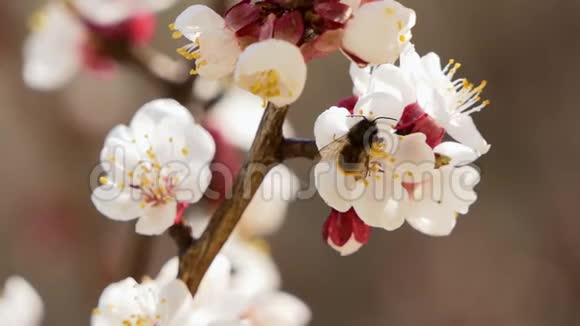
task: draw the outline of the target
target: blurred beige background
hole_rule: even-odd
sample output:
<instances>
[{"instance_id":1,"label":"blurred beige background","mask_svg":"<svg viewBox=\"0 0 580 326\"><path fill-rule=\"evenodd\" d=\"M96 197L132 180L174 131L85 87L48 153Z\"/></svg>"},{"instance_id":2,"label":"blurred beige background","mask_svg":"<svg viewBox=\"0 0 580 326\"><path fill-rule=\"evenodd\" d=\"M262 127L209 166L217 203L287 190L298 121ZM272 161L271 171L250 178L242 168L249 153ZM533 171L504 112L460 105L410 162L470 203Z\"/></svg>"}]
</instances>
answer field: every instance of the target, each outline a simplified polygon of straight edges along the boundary
<instances>
[{"instance_id":1,"label":"blurred beige background","mask_svg":"<svg viewBox=\"0 0 580 326\"><path fill-rule=\"evenodd\" d=\"M285 288L304 299L315 313L312 325L361 326L398 325L580 325L580 215L577 208L579 199L580 111L577 104L580 49L580 2L571 0L535 1L513 0L465 1L444 0L432 1L407 0L402 3L417 10L418 24L414 30L414 40L420 53L435 50L444 58L454 58L463 63L462 73L474 80L486 79L490 81L486 94L493 104L475 117L493 149L477 163L483 172L478 201L467 216L462 217L452 237L428 238L406 226L395 232L374 230L369 244L352 257L341 258L321 241L320 231L329 209L318 198L293 204L284 229L272 239L274 253L282 271ZM105 133L116 123L126 123L139 105L162 94L131 70L123 70L118 79L105 82L83 75L62 92L40 93L26 89L21 79L21 46L26 34L27 15L43 1L23 0L3 0L0 7L0 280L15 272L26 277L38 288L48 305L45 325L86 325L103 285L124 275L118 261L127 253L126 245L135 238L130 224L113 223L96 212L90 201L89 172L96 163ZM308 85L302 99L291 110L290 117L300 136L311 137L313 121L322 110L351 92L347 60L337 54L310 64ZM190 3L182 1L174 11L160 16L155 45L172 54L175 46L165 27L176 13ZM155 273L164 259L174 254L174 247L166 237L159 238L150 272ZM310 161L296 161L291 163L306 181Z\"/></svg>"}]
</instances>

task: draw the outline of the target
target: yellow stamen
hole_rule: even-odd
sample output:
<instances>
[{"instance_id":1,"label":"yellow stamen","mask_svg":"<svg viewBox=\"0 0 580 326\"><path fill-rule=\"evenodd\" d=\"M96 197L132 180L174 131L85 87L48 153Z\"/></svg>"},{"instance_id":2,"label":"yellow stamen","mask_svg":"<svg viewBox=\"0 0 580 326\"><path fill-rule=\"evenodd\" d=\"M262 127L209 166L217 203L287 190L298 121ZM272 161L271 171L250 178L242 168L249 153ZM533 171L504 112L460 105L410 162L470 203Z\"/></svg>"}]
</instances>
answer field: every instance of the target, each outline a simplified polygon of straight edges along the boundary
<instances>
[{"instance_id":1,"label":"yellow stamen","mask_svg":"<svg viewBox=\"0 0 580 326\"><path fill-rule=\"evenodd\" d=\"M385 12L387 15L391 15L395 13L394 9L389 7L390 8L386 8L385 11Z\"/></svg>"},{"instance_id":2,"label":"yellow stamen","mask_svg":"<svg viewBox=\"0 0 580 326\"><path fill-rule=\"evenodd\" d=\"M99 183L102 185L108 184L108 178L104 176L101 176L99 179Z\"/></svg>"}]
</instances>

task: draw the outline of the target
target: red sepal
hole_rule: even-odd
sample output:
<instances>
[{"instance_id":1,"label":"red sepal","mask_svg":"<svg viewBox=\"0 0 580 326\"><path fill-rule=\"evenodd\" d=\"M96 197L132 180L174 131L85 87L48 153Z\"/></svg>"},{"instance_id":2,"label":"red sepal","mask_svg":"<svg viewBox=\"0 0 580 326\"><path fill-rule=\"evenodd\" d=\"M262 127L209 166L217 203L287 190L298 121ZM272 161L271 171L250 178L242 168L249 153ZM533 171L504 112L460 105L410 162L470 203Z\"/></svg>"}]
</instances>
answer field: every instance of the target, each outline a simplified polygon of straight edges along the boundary
<instances>
[{"instance_id":1,"label":"red sepal","mask_svg":"<svg viewBox=\"0 0 580 326\"><path fill-rule=\"evenodd\" d=\"M337 107L341 107L345 108L352 114L354 110L354 108L358 100L358 97L353 95L353 96L348 97L343 99L336 104Z\"/></svg>"},{"instance_id":2,"label":"red sepal","mask_svg":"<svg viewBox=\"0 0 580 326\"><path fill-rule=\"evenodd\" d=\"M411 104L404 108L402 115L395 128L400 135L407 135L419 132L425 134L427 138L426 143L433 148L441 143L445 134L445 129L438 124L433 118L423 111L417 102Z\"/></svg>"},{"instance_id":3,"label":"red sepal","mask_svg":"<svg viewBox=\"0 0 580 326\"><path fill-rule=\"evenodd\" d=\"M250 2L251 1L246 0L240 2L229 9L224 16L225 21L228 28L236 32L249 25L255 22L259 18L260 14L260 9Z\"/></svg>"},{"instance_id":4,"label":"red sepal","mask_svg":"<svg viewBox=\"0 0 580 326\"><path fill-rule=\"evenodd\" d=\"M304 23L302 15L299 11L292 11L286 13L276 20L274 26L274 38L284 40L297 45L302 39L304 31Z\"/></svg>"},{"instance_id":5,"label":"red sepal","mask_svg":"<svg viewBox=\"0 0 580 326\"><path fill-rule=\"evenodd\" d=\"M354 239L361 244L366 244L369 240L371 231L369 226L364 223L357 215L353 208L351 208L345 213L332 209L328 217L323 226L322 234L325 241L326 241L330 238L333 243L338 246L342 246L348 242L352 235L354 235Z\"/></svg>"}]
</instances>

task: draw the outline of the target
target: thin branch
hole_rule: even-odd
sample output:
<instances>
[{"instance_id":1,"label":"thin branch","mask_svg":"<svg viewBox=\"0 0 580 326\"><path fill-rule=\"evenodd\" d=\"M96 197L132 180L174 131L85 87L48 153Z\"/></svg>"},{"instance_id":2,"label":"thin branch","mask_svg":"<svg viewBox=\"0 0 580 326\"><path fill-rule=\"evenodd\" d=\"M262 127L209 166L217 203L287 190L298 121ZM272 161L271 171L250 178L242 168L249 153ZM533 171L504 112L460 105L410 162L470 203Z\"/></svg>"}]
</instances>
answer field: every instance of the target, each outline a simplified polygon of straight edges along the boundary
<instances>
[{"instance_id":1,"label":"thin branch","mask_svg":"<svg viewBox=\"0 0 580 326\"><path fill-rule=\"evenodd\" d=\"M202 279L209 266L233 231L242 214L270 169L282 161L281 150L283 142L282 127L288 107L278 108L270 105L265 111L248 158L236 180L232 192L233 196L225 201L214 213L206 229L200 238L191 244L181 256L179 276L187 285L194 295Z\"/></svg>"},{"instance_id":2,"label":"thin branch","mask_svg":"<svg viewBox=\"0 0 580 326\"><path fill-rule=\"evenodd\" d=\"M313 160L319 159L319 151L316 145L315 140L311 139L295 139L284 139L281 149L281 154L284 160L295 158L307 158Z\"/></svg>"}]
</instances>

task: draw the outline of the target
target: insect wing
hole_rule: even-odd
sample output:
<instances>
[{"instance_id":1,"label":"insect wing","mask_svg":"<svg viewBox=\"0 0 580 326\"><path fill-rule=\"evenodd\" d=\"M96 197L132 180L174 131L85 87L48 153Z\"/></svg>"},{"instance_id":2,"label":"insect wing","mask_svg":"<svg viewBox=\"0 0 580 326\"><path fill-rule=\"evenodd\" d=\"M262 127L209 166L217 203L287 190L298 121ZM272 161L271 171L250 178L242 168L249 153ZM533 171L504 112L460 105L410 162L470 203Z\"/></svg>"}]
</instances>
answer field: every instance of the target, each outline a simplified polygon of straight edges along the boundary
<instances>
[{"instance_id":1,"label":"insect wing","mask_svg":"<svg viewBox=\"0 0 580 326\"><path fill-rule=\"evenodd\" d=\"M323 147L319 152L322 160L334 160L339 157L343 149L348 143L348 135L346 134Z\"/></svg>"}]
</instances>

